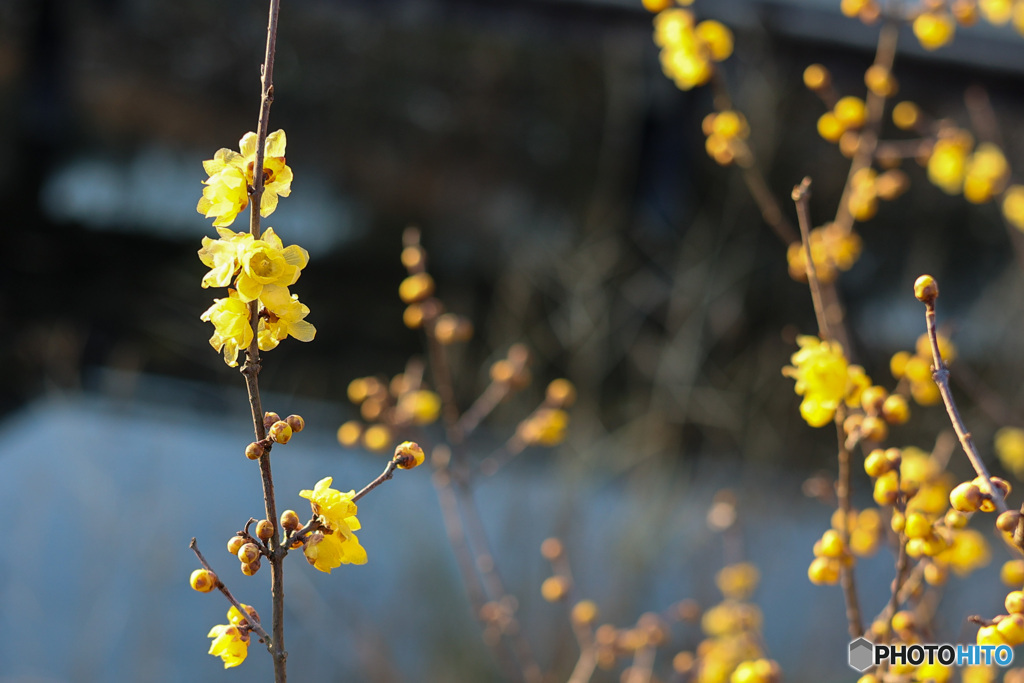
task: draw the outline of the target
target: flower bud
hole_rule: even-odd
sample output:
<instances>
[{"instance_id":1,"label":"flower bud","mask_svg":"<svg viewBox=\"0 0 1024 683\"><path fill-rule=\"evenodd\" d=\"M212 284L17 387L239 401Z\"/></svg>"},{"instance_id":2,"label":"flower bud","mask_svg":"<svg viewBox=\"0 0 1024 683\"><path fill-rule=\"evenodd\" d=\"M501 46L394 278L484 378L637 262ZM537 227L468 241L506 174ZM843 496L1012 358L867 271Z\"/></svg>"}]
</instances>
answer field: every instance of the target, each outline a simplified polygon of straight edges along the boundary
<instances>
[{"instance_id":1,"label":"flower bud","mask_svg":"<svg viewBox=\"0 0 1024 683\"><path fill-rule=\"evenodd\" d=\"M427 272L421 272L412 275L404 279L400 285L399 290L399 295L402 301L407 304L417 303L426 299L432 295L435 287L433 279Z\"/></svg>"},{"instance_id":2,"label":"flower bud","mask_svg":"<svg viewBox=\"0 0 1024 683\"><path fill-rule=\"evenodd\" d=\"M237 536L237 535L230 538L227 544L227 548L228 552L234 555L237 554L242 546L246 541L242 536Z\"/></svg>"},{"instance_id":3,"label":"flower bud","mask_svg":"<svg viewBox=\"0 0 1024 683\"><path fill-rule=\"evenodd\" d=\"M256 561L249 563L241 563L241 569L242 573L247 576L252 576L259 571L261 564L260 559L257 555Z\"/></svg>"},{"instance_id":4,"label":"flower bud","mask_svg":"<svg viewBox=\"0 0 1024 683\"><path fill-rule=\"evenodd\" d=\"M279 415L275 412L265 412L264 417L264 426L269 429L270 426L281 419Z\"/></svg>"},{"instance_id":5,"label":"flower bud","mask_svg":"<svg viewBox=\"0 0 1024 683\"><path fill-rule=\"evenodd\" d=\"M292 428L288 422L278 420L271 425L268 431L268 437L272 440L280 444L286 444L292 438Z\"/></svg>"},{"instance_id":6,"label":"flower bud","mask_svg":"<svg viewBox=\"0 0 1024 683\"><path fill-rule=\"evenodd\" d=\"M931 275L922 275L914 282L914 293L916 298L920 301L927 304L933 303L939 293L937 282Z\"/></svg>"},{"instance_id":7,"label":"flower bud","mask_svg":"<svg viewBox=\"0 0 1024 683\"><path fill-rule=\"evenodd\" d=\"M582 625L588 625L592 624L596 621L598 614L598 610L596 604L590 600L584 600L577 603L573 608L571 612L571 618L574 623Z\"/></svg>"},{"instance_id":8,"label":"flower bud","mask_svg":"<svg viewBox=\"0 0 1024 683\"><path fill-rule=\"evenodd\" d=\"M541 590L543 598L549 602L554 602L562 600L566 597L570 588L570 581L564 576L557 575L548 578L542 583Z\"/></svg>"},{"instance_id":9,"label":"flower bud","mask_svg":"<svg viewBox=\"0 0 1024 683\"><path fill-rule=\"evenodd\" d=\"M301 416L292 414L288 416L285 421L290 427L293 433L300 433L304 428L305 424L304 420Z\"/></svg>"},{"instance_id":10,"label":"flower bud","mask_svg":"<svg viewBox=\"0 0 1024 683\"><path fill-rule=\"evenodd\" d=\"M256 526L256 535L261 539L265 541L274 536L275 530L274 525L270 520L264 519L258 522Z\"/></svg>"},{"instance_id":11,"label":"flower bud","mask_svg":"<svg viewBox=\"0 0 1024 683\"><path fill-rule=\"evenodd\" d=\"M281 524L282 528L289 532L293 531L301 527L301 520L295 511L290 509L284 511L281 515Z\"/></svg>"},{"instance_id":12,"label":"flower bud","mask_svg":"<svg viewBox=\"0 0 1024 683\"><path fill-rule=\"evenodd\" d=\"M555 560L562 556L564 549L562 542L557 538L552 537L544 540L541 545L541 553L544 558L550 561Z\"/></svg>"},{"instance_id":13,"label":"flower bud","mask_svg":"<svg viewBox=\"0 0 1024 683\"><path fill-rule=\"evenodd\" d=\"M573 384L567 379L562 378L551 381L547 387L546 396L547 401L559 408L568 408L575 402L576 396L576 390Z\"/></svg>"},{"instance_id":14,"label":"flower bud","mask_svg":"<svg viewBox=\"0 0 1024 683\"><path fill-rule=\"evenodd\" d=\"M237 553L238 559L244 564L250 564L258 560L260 555L258 547L250 542L242 544Z\"/></svg>"},{"instance_id":15,"label":"flower bud","mask_svg":"<svg viewBox=\"0 0 1024 683\"><path fill-rule=\"evenodd\" d=\"M246 447L245 452L246 457L251 460L258 460L265 452L264 446L257 442L252 442Z\"/></svg>"},{"instance_id":16,"label":"flower bud","mask_svg":"<svg viewBox=\"0 0 1024 683\"><path fill-rule=\"evenodd\" d=\"M216 586L218 582L218 578L214 572L206 569L197 569L190 575L190 585L196 591L204 593L212 591Z\"/></svg>"},{"instance_id":17,"label":"flower bud","mask_svg":"<svg viewBox=\"0 0 1024 683\"><path fill-rule=\"evenodd\" d=\"M422 448L415 442L406 441L400 444L396 447L393 459L399 469L411 469L420 465L425 461L425 454Z\"/></svg>"}]
</instances>

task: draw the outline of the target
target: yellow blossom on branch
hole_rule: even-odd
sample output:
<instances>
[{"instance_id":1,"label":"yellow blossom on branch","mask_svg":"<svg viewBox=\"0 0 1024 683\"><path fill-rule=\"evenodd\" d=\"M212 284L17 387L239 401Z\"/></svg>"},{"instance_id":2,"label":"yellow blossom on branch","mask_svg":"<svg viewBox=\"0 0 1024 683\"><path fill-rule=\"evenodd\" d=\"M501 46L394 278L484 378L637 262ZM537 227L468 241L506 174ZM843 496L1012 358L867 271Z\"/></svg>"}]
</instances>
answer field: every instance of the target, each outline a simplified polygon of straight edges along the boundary
<instances>
[{"instance_id":1,"label":"yellow blossom on branch","mask_svg":"<svg viewBox=\"0 0 1024 683\"><path fill-rule=\"evenodd\" d=\"M303 319L309 314L309 308L298 300L297 295L290 294L286 287L274 285L265 285L259 299L261 304L265 307L260 320L258 335L259 350L267 351L273 349L283 340L289 336L304 342L312 341L316 332L315 327Z\"/></svg>"},{"instance_id":2,"label":"yellow blossom on branch","mask_svg":"<svg viewBox=\"0 0 1024 683\"><path fill-rule=\"evenodd\" d=\"M248 132L239 142L240 153L224 148L217 151L214 158L203 162L204 168L209 177L204 182L203 194L196 209L206 217L215 219L213 225L219 227L231 225L239 213L248 206L250 189L253 185L257 138L256 133ZM267 135L263 170L264 190L260 205L260 216L267 217L276 209L280 196L289 196L293 173L285 162L286 135L282 129Z\"/></svg>"},{"instance_id":3,"label":"yellow blossom on branch","mask_svg":"<svg viewBox=\"0 0 1024 683\"><path fill-rule=\"evenodd\" d=\"M208 654L219 657L223 660L225 669L237 666L243 662L247 655L249 640L248 634L243 635L242 631L237 625L215 625L207 635L213 639Z\"/></svg>"},{"instance_id":4,"label":"yellow blossom on branch","mask_svg":"<svg viewBox=\"0 0 1024 683\"><path fill-rule=\"evenodd\" d=\"M205 236L202 241L203 247L198 252L201 262L211 269L202 279L202 288L215 287L226 287L230 285L239 267L239 256L253 240L252 234L245 232L236 233L226 228L218 227L220 238L215 240Z\"/></svg>"},{"instance_id":5,"label":"yellow blossom on branch","mask_svg":"<svg viewBox=\"0 0 1024 683\"><path fill-rule=\"evenodd\" d=\"M259 240L248 241L239 252L238 260L240 267L237 283L239 297L244 301L250 301L260 297L264 286L271 285L286 287L295 283L308 262L308 252L297 245L292 245L286 248L271 227L266 229Z\"/></svg>"},{"instance_id":6,"label":"yellow blossom on branch","mask_svg":"<svg viewBox=\"0 0 1024 683\"><path fill-rule=\"evenodd\" d=\"M236 291L231 289L228 297L216 300L200 317L201 321L213 323L215 330L209 341L212 347L219 352L223 352L225 362L231 367L237 367L237 354L252 343L253 333L249 319L249 307L239 299Z\"/></svg>"},{"instance_id":7,"label":"yellow blossom on branch","mask_svg":"<svg viewBox=\"0 0 1024 683\"><path fill-rule=\"evenodd\" d=\"M733 50L733 37L731 31L719 22L710 19L696 24L692 11L682 9L668 9L657 14L654 20L654 41L662 49L661 56L662 67L666 75L674 80L679 89L687 90L706 83L714 72L713 62L723 61L730 56Z\"/></svg>"},{"instance_id":8,"label":"yellow blossom on branch","mask_svg":"<svg viewBox=\"0 0 1024 683\"><path fill-rule=\"evenodd\" d=\"M317 482L313 490L301 490L299 496L310 500L313 513L325 528L321 531L314 532L305 545L304 552L308 560L316 569L328 573L342 564L365 564L368 556L353 532L362 528L357 518L357 506L352 500L355 491L344 493L329 487L334 479L327 477Z\"/></svg>"},{"instance_id":9,"label":"yellow blossom on branch","mask_svg":"<svg viewBox=\"0 0 1024 683\"><path fill-rule=\"evenodd\" d=\"M870 385L870 380L860 366L849 364L839 343L832 341L823 341L813 336L801 336L796 339L801 349L791 356L792 366L783 367L783 374L796 380L795 392L803 397L800 407L801 416L813 427L821 427L831 421L841 402L846 401L848 405L855 405L862 390Z\"/></svg>"}]
</instances>

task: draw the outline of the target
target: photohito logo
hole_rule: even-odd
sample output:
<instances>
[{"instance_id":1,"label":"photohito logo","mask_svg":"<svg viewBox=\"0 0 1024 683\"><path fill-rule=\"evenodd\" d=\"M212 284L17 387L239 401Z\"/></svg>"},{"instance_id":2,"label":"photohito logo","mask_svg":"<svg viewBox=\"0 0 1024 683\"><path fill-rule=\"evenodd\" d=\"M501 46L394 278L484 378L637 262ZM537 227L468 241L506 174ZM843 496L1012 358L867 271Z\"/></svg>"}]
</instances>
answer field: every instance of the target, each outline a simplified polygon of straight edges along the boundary
<instances>
[{"instance_id":1,"label":"photohito logo","mask_svg":"<svg viewBox=\"0 0 1024 683\"><path fill-rule=\"evenodd\" d=\"M887 661L890 665L899 664L921 665L938 663L946 666L989 665L993 664L1003 667L1009 666L1013 660L1013 649L1007 645L945 644L918 644L876 645L862 637L849 643L849 665L854 669L861 672Z\"/></svg>"}]
</instances>

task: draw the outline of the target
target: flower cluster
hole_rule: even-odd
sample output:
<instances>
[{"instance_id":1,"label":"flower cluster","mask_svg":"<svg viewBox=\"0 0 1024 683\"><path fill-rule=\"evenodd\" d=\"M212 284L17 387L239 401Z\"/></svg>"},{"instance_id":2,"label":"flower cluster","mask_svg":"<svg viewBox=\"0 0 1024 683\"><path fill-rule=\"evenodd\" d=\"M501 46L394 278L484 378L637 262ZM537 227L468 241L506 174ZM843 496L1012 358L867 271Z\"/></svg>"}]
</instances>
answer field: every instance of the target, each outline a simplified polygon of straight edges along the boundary
<instances>
[{"instance_id":1,"label":"flower cluster","mask_svg":"<svg viewBox=\"0 0 1024 683\"><path fill-rule=\"evenodd\" d=\"M310 500L313 514L320 523L320 529L310 534L304 546L304 552L308 562L320 571L328 573L342 564L366 564L367 555L354 533L361 528L357 516L357 506L352 500L355 491L344 493L329 487L334 479L327 477L317 482L313 490L301 490L299 496Z\"/></svg>"},{"instance_id":2,"label":"flower cluster","mask_svg":"<svg viewBox=\"0 0 1024 683\"><path fill-rule=\"evenodd\" d=\"M238 214L247 207L254 182L253 174L257 149L257 135L248 131L239 142L240 153L223 147L216 152L214 158L203 162L204 168L209 177L204 181L205 187L196 209L206 217L215 219L213 225L218 228L231 225ZM279 196L288 197L293 176L291 168L285 164L286 135L282 129L268 135L266 140L263 176L264 190L260 204L260 216L267 217L276 209Z\"/></svg>"},{"instance_id":3,"label":"flower cluster","mask_svg":"<svg viewBox=\"0 0 1024 683\"><path fill-rule=\"evenodd\" d=\"M661 49L661 62L664 73L682 90L688 90L707 83L715 72L714 63L724 61L732 54L734 41L731 31L721 23L713 20L707 20L697 23L691 11L679 8L660 10L654 20L654 41Z\"/></svg>"},{"instance_id":4,"label":"flower cluster","mask_svg":"<svg viewBox=\"0 0 1024 683\"><path fill-rule=\"evenodd\" d=\"M783 368L783 374L796 380L795 392L804 397L800 407L801 414L810 426L821 427L831 421L841 402L846 402L849 406L857 405L862 390L871 384L860 366L849 364L839 343L832 341L823 341L813 336L801 336L797 339L800 349L790 358L793 365Z\"/></svg>"},{"instance_id":5,"label":"flower cluster","mask_svg":"<svg viewBox=\"0 0 1024 683\"><path fill-rule=\"evenodd\" d=\"M308 252L297 245L285 247L272 228L267 228L259 239L247 232L234 232L226 228L247 205L252 191L257 139L251 131L240 140L240 154L224 148L217 151L213 160L204 161L204 168L209 176L197 209L207 217L213 217L219 239L204 238L198 257L210 270L202 279L202 287L228 287L228 297L215 300L200 318L215 325L210 342L214 349L223 353L225 362L232 367L236 366L239 351L247 349L256 336L259 349L267 351L289 336L304 341L313 340L315 328L304 320L310 310L287 290L298 278L308 261ZM260 209L261 216L268 216L276 209L279 196L289 196L292 177L291 169L285 164L285 133L279 130L269 135L266 141L263 179L264 185ZM251 318L254 309L260 320L255 328ZM256 308L248 304L254 301L260 302Z\"/></svg>"},{"instance_id":6,"label":"flower cluster","mask_svg":"<svg viewBox=\"0 0 1024 683\"><path fill-rule=\"evenodd\" d=\"M705 147L708 155L720 165L726 166L739 158L741 166L747 163L748 156L745 141L749 134L749 127L746 119L742 113L731 110L726 110L706 115L702 123L702 129L707 137Z\"/></svg>"}]
</instances>

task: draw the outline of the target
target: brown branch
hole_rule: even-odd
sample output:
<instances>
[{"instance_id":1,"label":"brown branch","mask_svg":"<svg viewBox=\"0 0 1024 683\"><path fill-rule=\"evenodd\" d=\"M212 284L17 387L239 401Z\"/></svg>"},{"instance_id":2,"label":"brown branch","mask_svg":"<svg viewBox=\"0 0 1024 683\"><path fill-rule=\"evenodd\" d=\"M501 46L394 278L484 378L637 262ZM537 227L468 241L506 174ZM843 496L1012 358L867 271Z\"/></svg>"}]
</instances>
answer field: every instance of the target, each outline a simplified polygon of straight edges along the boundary
<instances>
[{"instance_id":1,"label":"brown branch","mask_svg":"<svg viewBox=\"0 0 1024 683\"><path fill-rule=\"evenodd\" d=\"M270 0L266 48L261 77L261 102L256 137L256 154L253 169L250 214L250 232L256 240L260 238L260 210L264 187L264 165L266 140L268 132L270 106L273 101L273 69L275 56L280 0ZM276 530L269 542L272 591L273 656L275 683L285 683L287 679L283 629L284 604L283 581L283 553L277 551L281 540ZM249 303L250 319L253 335L241 372L245 378L256 439L262 442L266 437L258 380L260 365L258 341L259 301L255 300ZM278 521L270 459L269 445L259 459L266 518L276 525Z\"/></svg>"},{"instance_id":2,"label":"brown branch","mask_svg":"<svg viewBox=\"0 0 1024 683\"><path fill-rule=\"evenodd\" d=\"M478 426L511 392L511 385L507 382L498 382L492 381L470 407L459 418L455 426L458 433L465 437L474 431Z\"/></svg>"},{"instance_id":3,"label":"brown branch","mask_svg":"<svg viewBox=\"0 0 1024 683\"><path fill-rule=\"evenodd\" d=\"M356 502L378 486L394 477L394 470L398 468L394 460L390 460L382 473L352 497L352 502Z\"/></svg>"},{"instance_id":4,"label":"brown branch","mask_svg":"<svg viewBox=\"0 0 1024 683\"><path fill-rule=\"evenodd\" d=\"M836 485L836 493L843 522L840 527L840 536L845 548L849 546L849 521L851 509L850 483L851 479L850 451L847 447L842 425L845 417L845 411L841 405L836 414L835 424L839 446L837 457L838 469ZM840 581L843 592L849 632L853 639L864 634L853 568L842 565L840 572Z\"/></svg>"},{"instance_id":5,"label":"brown branch","mask_svg":"<svg viewBox=\"0 0 1024 683\"><path fill-rule=\"evenodd\" d=\"M949 387L949 370L941 356L938 344L936 325L935 302L937 287L935 294L923 301L926 307L926 325L932 351L933 363L932 376L938 387L949 418L960 442L978 477L982 479L986 489L1000 514L1008 509L1001 491L992 485L989 474L979 453L973 443L971 436L961 418Z\"/></svg>"},{"instance_id":6,"label":"brown branch","mask_svg":"<svg viewBox=\"0 0 1024 683\"><path fill-rule=\"evenodd\" d=\"M234 597L221 580L219 576L211 567L198 548L196 538L192 537L189 547L194 553L204 569L208 570L217 577L216 588L222 593L232 606L236 608L241 614L247 623L249 628L260 636L267 646L269 651L273 652L273 645L272 640L269 635L259 622L254 619L243 607L239 601Z\"/></svg>"},{"instance_id":7,"label":"brown branch","mask_svg":"<svg viewBox=\"0 0 1024 683\"><path fill-rule=\"evenodd\" d=\"M811 179L806 176L799 185L795 186L792 192L792 198L796 205L805 261L805 269L821 339L826 340L834 339L831 333L824 306L820 283L812 256L809 237L810 225L809 204Z\"/></svg>"}]
</instances>

